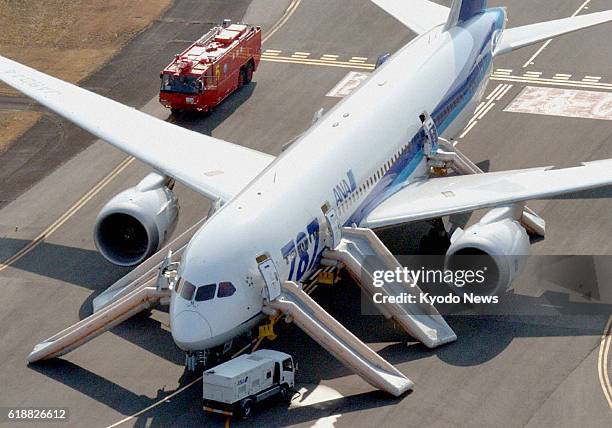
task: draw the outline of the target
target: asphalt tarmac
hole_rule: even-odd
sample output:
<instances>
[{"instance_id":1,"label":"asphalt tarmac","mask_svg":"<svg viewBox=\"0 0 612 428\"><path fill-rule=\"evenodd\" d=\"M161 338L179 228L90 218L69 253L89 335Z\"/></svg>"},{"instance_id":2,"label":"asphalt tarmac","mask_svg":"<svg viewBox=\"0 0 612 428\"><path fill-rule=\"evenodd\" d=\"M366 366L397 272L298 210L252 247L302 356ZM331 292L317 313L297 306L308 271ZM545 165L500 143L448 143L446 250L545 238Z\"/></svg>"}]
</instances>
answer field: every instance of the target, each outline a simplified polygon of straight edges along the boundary
<instances>
[{"instance_id":1,"label":"asphalt tarmac","mask_svg":"<svg viewBox=\"0 0 612 428\"><path fill-rule=\"evenodd\" d=\"M88 344L56 361L27 366L25 358L35 344L91 313L91 299L128 271L109 264L94 250L92 231L96 214L113 195L138 182L150 169L136 161L124 161L125 155L48 113L44 116L57 127L41 122L0 158L0 199L8 201L0 212L0 261L31 248L8 266L0 264L1 344L0 349L2 389L0 406L68 406L71 426L109 426L125 419L124 426L159 426L224 425L226 418L205 416L201 410L200 382L162 401L194 379L183 371L183 355L173 344L164 310L138 315ZM267 346L293 353L300 366L297 376L299 393L290 406L272 403L259 410L252 421L259 426L373 426L609 426L612 414L598 377L600 339L608 318L603 310L598 314L531 316L449 316L449 322L460 337L457 342L432 351L412 342L381 318L360 316L358 289L348 279L332 289L320 288L312 295L338 319L416 383L415 392L396 400L372 389L293 325L280 326L280 338ZM225 17L255 23L275 31L263 47L289 57L295 52L307 52L311 58L338 54L338 62L349 63L349 58L365 58L368 65L384 52L393 52L415 35L366 0L313 0L268 2L177 1L164 17L143 32L83 86L166 119L169 113L157 104L158 72L173 55L207 29L206 22L218 22ZM588 160L612 158L612 128L609 121L504 112L505 107L527 86L551 86L547 83L519 80L528 70L547 76L572 73L572 80L599 75L604 83L612 82L612 49L607 26L581 32L553 41L524 68L541 44L497 59L494 68L504 70L489 86L487 93L507 91L457 144L460 149L490 171L546 165L569 166ZM176 124L276 155L285 143L308 128L315 111L332 107L339 99L325 96L353 68L318 64L298 59L292 62L263 61L251 85L233 95L210 115L184 115L173 119ZM547 220L547 239L532 246L533 255L601 255L604 264L612 251L611 200L577 198L528 204ZM556 1L554 10L546 0L524 1L504 1L509 10L510 27L572 15L584 0ZM542 306L571 294L563 286L543 294L539 259L535 259L515 286L515 294ZM183 186L176 186L182 208L177 234L205 215L210 204ZM408 245L397 232L381 235L391 248L401 252ZM588 4L590 12L607 9L605 0L594 0ZM601 299L611 302L609 287L595 290ZM282 18L288 6L295 8L287 19Z\"/></svg>"}]
</instances>

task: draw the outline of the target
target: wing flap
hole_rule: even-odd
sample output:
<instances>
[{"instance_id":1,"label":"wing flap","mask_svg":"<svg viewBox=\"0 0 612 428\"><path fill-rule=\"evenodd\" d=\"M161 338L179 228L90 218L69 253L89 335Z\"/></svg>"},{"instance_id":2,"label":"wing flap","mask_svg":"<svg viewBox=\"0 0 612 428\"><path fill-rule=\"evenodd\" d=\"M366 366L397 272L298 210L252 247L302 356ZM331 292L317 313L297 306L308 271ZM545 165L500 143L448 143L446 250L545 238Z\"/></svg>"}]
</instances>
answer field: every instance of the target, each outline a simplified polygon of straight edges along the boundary
<instances>
[{"instance_id":1,"label":"wing flap","mask_svg":"<svg viewBox=\"0 0 612 428\"><path fill-rule=\"evenodd\" d=\"M608 22L612 21L612 10L607 11L572 17L529 25L508 29L503 32L494 53L495 56L505 54L523 47L558 36Z\"/></svg>"},{"instance_id":2,"label":"wing flap","mask_svg":"<svg viewBox=\"0 0 612 428\"><path fill-rule=\"evenodd\" d=\"M241 190L267 166L275 157L180 127L148 115L135 109L40 72L6 58L0 56L0 80L18 90L51 110L112 145L148 164L158 171L172 177L207 197L227 201Z\"/></svg>"},{"instance_id":3,"label":"wing flap","mask_svg":"<svg viewBox=\"0 0 612 428\"><path fill-rule=\"evenodd\" d=\"M413 0L409 1L399 0L370 0L375 4L416 33L421 34L426 32L437 26L447 22L449 15L450 9L428 0Z\"/></svg>"},{"instance_id":4,"label":"wing flap","mask_svg":"<svg viewBox=\"0 0 612 428\"><path fill-rule=\"evenodd\" d=\"M563 169L541 168L503 172L435 178L411 183L381 203L361 223L362 227L377 228L433 218L535 199L547 199L563 194L572 193L612 185L612 159L583 163L582 166Z\"/></svg>"}]
</instances>

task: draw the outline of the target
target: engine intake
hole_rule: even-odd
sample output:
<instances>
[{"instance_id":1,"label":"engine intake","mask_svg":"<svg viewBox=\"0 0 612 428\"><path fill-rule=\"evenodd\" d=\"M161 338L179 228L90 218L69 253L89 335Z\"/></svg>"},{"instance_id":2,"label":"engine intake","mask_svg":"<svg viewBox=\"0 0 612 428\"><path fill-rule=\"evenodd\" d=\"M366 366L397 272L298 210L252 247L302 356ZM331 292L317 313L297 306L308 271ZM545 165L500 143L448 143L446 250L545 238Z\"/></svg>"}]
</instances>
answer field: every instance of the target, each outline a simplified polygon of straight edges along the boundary
<instances>
[{"instance_id":1,"label":"engine intake","mask_svg":"<svg viewBox=\"0 0 612 428\"><path fill-rule=\"evenodd\" d=\"M481 271L482 275L476 276L483 280L475 282L456 288L463 292L470 292L481 295L497 295L508 289L514 279L520 275L524 268L530 244L528 235L525 229L517 220L522 212L522 207L518 206L495 208L485 215L480 222L470 227L466 230L457 229L451 239L451 244L446 255L446 269L456 272L461 270L466 271Z\"/></svg>"},{"instance_id":2,"label":"engine intake","mask_svg":"<svg viewBox=\"0 0 612 428\"><path fill-rule=\"evenodd\" d=\"M94 238L96 246L102 255L111 263L121 266L133 266L140 263L160 249L176 225L178 219L179 207L178 201L172 190L173 182L166 177L152 172L142 180L139 184L120 193L111 199L103 208L98 215L94 232Z\"/></svg>"}]
</instances>

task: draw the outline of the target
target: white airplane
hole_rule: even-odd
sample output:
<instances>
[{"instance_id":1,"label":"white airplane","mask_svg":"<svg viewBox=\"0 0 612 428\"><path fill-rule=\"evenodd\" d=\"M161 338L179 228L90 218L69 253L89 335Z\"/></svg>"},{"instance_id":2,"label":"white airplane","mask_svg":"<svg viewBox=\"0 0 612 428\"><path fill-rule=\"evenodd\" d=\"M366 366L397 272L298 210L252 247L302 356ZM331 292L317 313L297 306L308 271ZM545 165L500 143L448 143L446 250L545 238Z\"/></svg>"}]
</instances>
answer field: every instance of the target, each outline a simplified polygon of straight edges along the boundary
<instances>
[{"instance_id":1,"label":"white airplane","mask_svg":"<svg viewBox=\"0 0 612 428\"><path fill-rule=\"evenodd\" d=\"M612 10L508 29L505 8L487 8L487 0L454 0L450 9L426 0L372 0L419 35L394 54L356 90L318 120L285 151L277 157L181 128L0 56L0 80L100 138L151 166L155 171L137 186L117 195L101 211L95 227L95 241L100 252L113 264L128 266L139 264L160 249L175 225L179 207L170 185L175 179L214 201L217 208L192 238L180 262L178 284L172 292L169 311L174 342L190 355L219 347L253 328L265 317L264 304L278 297L282 281L301 282L319 267L324 249L333 249L341 242L343 225L374 229L488 208L493 210L477 224L454 234L446 257L477 250L499 261L500 276L490 292L503 292L521 268L498 257L525 254L530 242L522 222L524 202L612 184L612 160L583 163L577 167L562 169L543 168L442 177L430 175L431 166L440 160L437 135L450 140L463 130L484 95L495 57L550 38L612 20Z\"/></svg>"}]
</instances>

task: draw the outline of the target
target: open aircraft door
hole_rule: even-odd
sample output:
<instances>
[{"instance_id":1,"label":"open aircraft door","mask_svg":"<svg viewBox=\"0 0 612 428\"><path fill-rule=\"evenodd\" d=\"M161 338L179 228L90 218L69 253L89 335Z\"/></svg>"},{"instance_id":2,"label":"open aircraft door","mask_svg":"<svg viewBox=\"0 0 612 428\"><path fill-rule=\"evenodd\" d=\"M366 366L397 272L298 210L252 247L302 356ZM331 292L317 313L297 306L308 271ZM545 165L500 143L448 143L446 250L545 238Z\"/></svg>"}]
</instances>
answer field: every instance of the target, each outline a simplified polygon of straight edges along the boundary
<instances>
[{"instance_id":1,"label":"open aircraft door","mask_svg":"<svg viewBox=\"0 0 612 428\"><path fill-rule=\"evenodd\" d=\"M341 233L339 221L337 215L335 211L327 201L321 208L326 220L327 226L329 230L331 240L330 247L334 248L340 243L341 237Z\"/></svg>"},{"instance_id":2,"label":"open aircraft door","mask_svg":"<svg viewBox=\"0 0 612 428\"><path fill-rule=\"evenodd\" d=\"M277 298L281 293L281 284L277 269L273 261L267 253L257 257L258 268L264 280L266 287L264 291L264 300L271 301Z\"/></svg>"}]
</instances>

